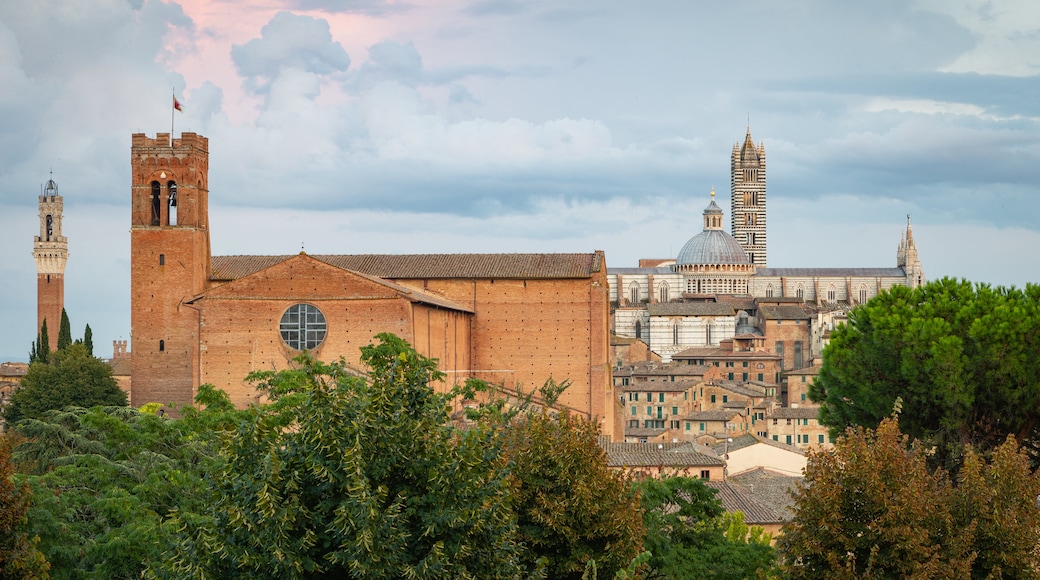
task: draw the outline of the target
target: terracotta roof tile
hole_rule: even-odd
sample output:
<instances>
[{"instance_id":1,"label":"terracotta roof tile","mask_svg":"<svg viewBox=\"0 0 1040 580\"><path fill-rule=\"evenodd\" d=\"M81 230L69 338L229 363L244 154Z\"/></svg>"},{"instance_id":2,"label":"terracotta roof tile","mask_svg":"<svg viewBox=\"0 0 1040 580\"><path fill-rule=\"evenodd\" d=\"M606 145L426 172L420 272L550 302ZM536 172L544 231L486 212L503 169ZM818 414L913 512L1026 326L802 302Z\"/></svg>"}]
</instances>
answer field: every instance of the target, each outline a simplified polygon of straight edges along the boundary
<instances>
[{"instance_id":1,"label":"terracotta roof tile","mask_svg":"<svg viewBox=\"0 0 1040 580\"><path fill-rule=\"evenodd\" d=\"M742 512L745 517L745 523L752 525L775 524L784 522L786 514L783 510L759 501L742 488L733 485L727 481L703 481L706 485L716 491L716 495L726 512Z\"/></svg>"},{"instance_id":2,"label":"terracotta roof tile","mask_svg":"<svg viewBox=\"0 0 1040 580\"><path fill-rule=\"evenodd\" d=\"M795 305L783 305L779 306L767 305L760 305L759 310L762 317L767 320L804 320L812 318L801 306Z\"/></svg>"},{"instance_id":3,"label":"terracotta roof tile","mask_svg":"<svg viewBox=\"0 0 1040 580\"><path fill-rule=\"evenodd\" d=\"M588 278L603 268L602 256L599 252L584 254L423 254L401 255L311 255L317 259L341 268L387 279L457 278L542 279L565 278ZM212 279L226 281L241 278L292 257L285 256L213 256L212 261Z\"/></svg>"},{"instance_id":4,"label":"terracotta roof tile","mask_svg":"<svg viewBox=\"0 0 1040 580\"><path fill-rule=\"evenodd\" d=\"M655 466L672 467L695 466L721 466L725 463L719 458L705 454L695 450L694 446L684 443L606 443L602 445L606 452L608 466L612 467L639 466Z\"/></svg>"},{"instance_id":5,"label":"terracotta roof tile","mask_svg":"<svg viewBox=\"0 0 1040 580\"><path fill-rule=\"evenodd\" d=\"M731 316L735 315L734 307L730 304L723 304L711 302L687 302L685 303L659 303L649 304L648 308L650 316Z\"/></svg>"}]
</instances>

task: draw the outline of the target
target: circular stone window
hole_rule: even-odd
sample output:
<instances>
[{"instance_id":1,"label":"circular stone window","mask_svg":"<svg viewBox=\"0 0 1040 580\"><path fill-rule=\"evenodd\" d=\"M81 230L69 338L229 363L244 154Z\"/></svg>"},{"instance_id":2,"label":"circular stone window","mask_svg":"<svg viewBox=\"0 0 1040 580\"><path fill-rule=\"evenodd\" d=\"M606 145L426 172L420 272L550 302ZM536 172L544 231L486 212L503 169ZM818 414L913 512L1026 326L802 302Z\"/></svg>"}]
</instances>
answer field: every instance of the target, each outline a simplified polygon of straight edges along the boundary
<instances>
[{"instance_id":1,"label":"circular stone window","mask_svg":"<svg viewBox=\"0 0 1040 580\"><path fill-rule=\"evenodd\" d=\"M297 304L290 307L283 315L280 322L280 332L282 340L291 348L298 350L307 350L315 348L323 342L326 334L326 320L322 312L314 306L307 304Z\"/></svg>"}]
</instances>

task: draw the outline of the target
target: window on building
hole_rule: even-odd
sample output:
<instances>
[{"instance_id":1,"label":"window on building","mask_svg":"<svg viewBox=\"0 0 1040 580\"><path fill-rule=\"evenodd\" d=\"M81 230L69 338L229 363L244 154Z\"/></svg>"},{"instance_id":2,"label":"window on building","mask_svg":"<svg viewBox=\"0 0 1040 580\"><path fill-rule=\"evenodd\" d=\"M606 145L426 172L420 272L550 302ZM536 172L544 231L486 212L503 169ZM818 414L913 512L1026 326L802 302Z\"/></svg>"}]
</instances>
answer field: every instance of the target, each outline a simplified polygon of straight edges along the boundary
<instances>
[{"instance_id":1,"label":"window on building","mask_svg":"<svg viewBox=\"0 0 1040 580\"><path fill-rule=\"evenodd\" d=\"M774 289L772 285L771 284L767 286L765 294L766 297L773 297L774 295Z\"/></svg>"},{"instance_id":2,"label":"window on building","mask_svg":"<svg viewBox=\"0 0 1040 580\"><path fill-rule=\"evenodd\" d=\"M173 226L177 226L177 183L171 180L168 184L168 204L169 206L168 211L169 225Z\"/></svg>"},{"instance_id":3,"label":"window on building","mask_svg":"<svg viewBox=\"0 0 1040 580\"><path fill-rule=\"evenodd\" d=\"M639 302L640 291L639 290L639 284L636 282L631 282L629 289L630 294L629 298L630 304L638 304Z\"/></svg>"},{"instance_id":4,"label":"window on building","mask_svg":"<svg viewBox=\"0 0 1040 580\"><path fill-rule=\"evenodd\" d=\"M700 474L700 478L704 480L709 480L710 478L710 470L701 470Z\"/></svg>"},{"instance_id":5,"label":"window on building","mask_svg":"<svg viewBox=\"0 0 1040 580\"><path fill-rule=\"evenodd\" d=\"M865 286L861 286L859 290L859 301L861 304L867 302L867 290Z\"/></svg>"},{"instance_id":6,"label":"window on building","mask_svg":"<svg viewBox=\"0 0 1040 580\"><path fill-rule=\"evenodd\" d=\"M679 339L679 325L680 324L676 323L673 326L673 344L676 345L680 344Z\"/></svg>"},{"instance_id":7,"label":"window on building","mask_svg":"<svg viewBox=\"0 0 1040 580\"><path fill-rule=\"evenodd\" d=\"M792 436L790 435L786 435L785 439L787 444L790 445L792 442Z\"/></svg>"},{"instance_id":8,"label":"window on building","mask_svg":"<svg viewBox=\"0 0 1040 580\"><path fill-rule=\"evenodd\" d=\"M804 292L803 288L799 285L796 290L795 294L797 298L802 299L804 298Z\"/></svg>"},{"instance_id":9,"label":"window on building","mask_svg":"<svg viewBox=\"0 0 1040 580\"><path fill-rule=\"evenodd\" d=\"M704 422L700 422L699 425L699 430L703 432L704 430L705 432L705 424Z\"/></svg>"},{"instance_id":10,"label":"window on building","mask_svg":"<svg viewBox=\"0 0 1040 580\"><path fill-rule=\"evenodd\" d=\"M659 289L659 302L664 303L669 302L669 288L667 284L662 283Z\"/></svg>"},{"instance_id":11,"label":"window on building","mask_svg":"<svg viewBox=\"0 0 1040 580\"><path fill-rule=\"evenodd\" d=\"M637 415L637 408L636 406L632 406L631 409L631 413L633 416Z\"/></svg>"},{"instance_id":12,"label":"window on building","mask_svg":"<svg viewBox=\"0 0 1040 580\"><path fill-rule=\"evenodd\" d=\"M735 373L732 372L728 373L728 380L732 381L733 379L734 381L734 374Z\"/></svg>"},{"instance_id":13,"label":"window on building","mask_svg":"<svg viewBox=\"0 0 1040 580\"><path fill-rule=\"evenodd\" d=\"M772 438L774 441L778 441L778 435L773 435Z\"/></svg>"},{"instance_id":14,"label":"window on building","mask_svg":"<svg viewBox=\"0 0 1040 580\"><path fill-rule=\"evenodd\" d=\"M678 413L678 407L673 405L671 413L673 415L677 415Z\"/></svg>"},{"instance_id":15,"label":"window on building","mask_svg":"<svg viewBox=\"0 0 1040 580\"><path fill-rule=\"evenodd\" d=\"M663 393L659 393L658 400L660 402L664 402L665 398L665 394L662 392Z\"/></svg>"},{"instance_id":16,"label":"window on building","mask_svg":"<svg viewBox=\"0 0 1040 580\"><path fill-rule=\"evenodd\" d=\"M801 393L801 401L806 401L806 393Z\"/></svg>"},{"instance_id":17,"label":"window on building","mask_svg":"<svg viewBox=\"0 0 1040 580\"><path fill-rule=\"evenodd\" d=\"M742 378L741 380L746 382L748 379L748 374L749 373L746 372L742 373Z\"/></svg>"},{"instance_id":18,"label":"window on building","mask_svg":"<svg viewBox=\"0 0 1040 580\"><path fill-rule=\"evenodd\" d=\"M150 226L159 226L161 217L161 187L158 181L153 181L151 184L151 211Z\"/></svg>"},{"instance_id":19,"label":"window on building","mask_svg":"<svg viewBox=\"0 0 1040 580\"><path fill-rule=\"evenodd\" d=\"M653 415L653 407L649 406L646 409L646 414L649 415Z\"/></svg>"},{"instance_id":20,"label":"window on building","mask_svg":"<svg viewBox=\"0 0 1040 580\"><path fill-rule=\"evenodd\" d=\"M787 418L789 419L786 419L786 423L789 427L792 424L791 419Z\"/></svg>"},{"instance_id":21,"label":"window on building","mask_svg":"<svg viewBox=\"0 0 1040 580\"><path fill-rule=\"evenodd\" d=\"M712 394L710 398L711 403L715 403L716 401L716 395L714 394Z\"/></svg>"},{"instance_id":22,"label":"window on building","mask_svg":"<svg viewBox=\"0 0 1040 580\"><path fill-rule=\"evenodd\" d=\"M164 266L165 264L165 256L164 254L160 254L159 257L159 264L160 266Z\"/></svg>"},{"instance_id":23,"label":"window on building","mask_svg":"<svg viewBox=\"0 0 1040 580\"><path fill-rule=\"evenodd\" d=\"M794 348L794 359L793 363L795 368L802 368L803 363L802 341L795 341L793 346Z\"/></svg>"},{"instance_id":24,"label":"window on building","mask_svg":"<svg viewBox=\"0 0 1040 580\"><path fill-rule=\"evenodd\" d=\"M623 379L622 377L622 385L624 386L628 386L629 384L629 379L628 377L624 377ZM637 397L638 399L638 394Z\"/></svg>"},{"instance_id":25,"label":"window on building","mask_svg":"<svg viewBox=\"0 0 1040 580\"><path fill-rule=\"evenodd\" d=\"M784 343L781 341L777 341L775 344L775 352L780 358L779 364L781 369L785 369L784 362Z\"/></svg>"},{"instance_id":26,"label":"window on building","mask_svg":"<svg viewBox=\"0 0 1040 580\"><path fill-rule=\"evenodd\" d=\"M659 406L657 408L656 406L657 418L662 420L663 416L663 407Z\"/></svg>"},{"instance_id":27,"label":"window on building","mask_svg":"<svg viewBox=\"0 0 1040 580\"><path fill-rule=\"evenodd\" d=\"M758 373L757 376L757 380L759 381L763 381L764 379L764 374L762 373Z\"/></svg>"},{"instance_id":28,"label":"window on building","mask_svg":"<svg viewBox=\"0 0 1040 580\"><path fill-rule=\"evenodd\" d=\"M728 395L723 395L722 399L724 404L728 402Z\"/></svg>"},{"instance_id":29,"label":"window on building","mask_svg":"<svg viewBox=\"0 0 1040 580\"><path fill-rule=\"evenodd\" d=\"M690 431L691 429L691 422L685 422L685 429L686 431Z\"/></svg>"},{"instance_id":30,"label":"window on building","mask_svg":"<svg viewBox=\"0 0 1040 580\"><path fill-rule=\"evenodd\" d=\"M322 312L314 306L309 304L296 304L287 309L280 320L280 332L283 342L288 346L296 350L312 349L317 347L323 342L326 335L326 320Z\"/></svg>"},{"instance_id":31,"label":"window on building","mask_svg":"<svg viewBox=\"0 0 1040 580\"><path fill-rule=\"evenodd\" d=\"M828 288L827 294L827 298L828 302L836 302L836 289L833 285Z\"/></svg>"},{"instance_id":32,"label":"window on building","mask_svg":"<svg viewBox=\"0 0 1040 580\"><path fill-rule=\"evenodd\" d=\"M635 336L638 340L642 338L642 325L641 323L638 319L635 323Z\"/></svg>"},{"instance_id":33,"label":"window on building","mask_svg":"<svg viewBox=\"0 0 1040 580\"><path fill-rule=\"evenodd\" d=\"M159 350L160 352L164 352L165 348L165 342L164 340L160 340L159 343Z\"/></svg>"},{"instance_id":34,"label":"window on building","mask_svg":"<svg viewBox=\"0 0 1040 580\"><path fill-rule=\"evenodd\" d=\"M706 336L706 344L711 346L712 342L712 332L711 325L709 324L705 326ZM717 362L716 365L717 367Z\"/></svg>"}]
</instances>

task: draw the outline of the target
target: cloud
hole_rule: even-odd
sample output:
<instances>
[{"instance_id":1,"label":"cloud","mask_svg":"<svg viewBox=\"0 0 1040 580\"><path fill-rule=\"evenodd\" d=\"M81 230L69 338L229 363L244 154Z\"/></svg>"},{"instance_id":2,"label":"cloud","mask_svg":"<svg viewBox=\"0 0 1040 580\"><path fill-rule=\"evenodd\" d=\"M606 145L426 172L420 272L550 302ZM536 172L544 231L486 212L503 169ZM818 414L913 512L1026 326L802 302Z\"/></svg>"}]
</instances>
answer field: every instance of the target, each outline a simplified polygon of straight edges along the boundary
<instances>
[{"instance_id":1,"label":"cloud","mask_svg":"<svg viewBox=\"0 0 1040 580\"><path fill-rule=\"evenodd\" d=\"M267 93L271 83L287 70L292 70L321 75L346 71L350 66L351 60L341 44L332 40L329 24L326 20L282 11L276 14L262 29L260 38L253 39L242 45L232 45L231 56L238 73L246 78L246 86L256 93Z\"/></svg>"},{"instance_id":2,"label":"cloud","mask_svg":"<svg viewBox=\"0 0 1040 580\"><path fill-rule=\"evenodd\" d=\"M407 11L413 9L413 5L407 2L401 2L393 0L289 0L298 10L317 11L331 13L361 14L372 16L383 16Z\"/></svg>"}]
</instances>

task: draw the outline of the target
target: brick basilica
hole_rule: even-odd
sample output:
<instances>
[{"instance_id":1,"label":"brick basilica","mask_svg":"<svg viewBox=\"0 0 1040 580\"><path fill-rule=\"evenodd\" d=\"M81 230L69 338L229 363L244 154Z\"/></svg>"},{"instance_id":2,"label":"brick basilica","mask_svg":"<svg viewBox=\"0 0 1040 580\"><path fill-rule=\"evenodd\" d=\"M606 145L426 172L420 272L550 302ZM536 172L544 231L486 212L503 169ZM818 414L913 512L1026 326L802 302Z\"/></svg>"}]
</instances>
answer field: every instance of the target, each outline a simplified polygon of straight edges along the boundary
<instances>
[{"instance_id":1,"label":"brick basilica","mask_svg":"<svg viewBox=\"0 0 1040 580\"><path fill-rule=\"evenodd\" d=\"M187 131L177 138L162 132L154 138L134 133L131 151L131 325L132 329L131 402L135 407L149 402L189 404L200 384L210 383L228 392L236 406L256 402L256 393L244 379L252 370L285 369L304 348L326 362L342 358L357 367L361 349L380 332L391 332L410 342L420 353L438 359L447 377L443 389L473 376L510 387L536 388L549 378L573 381L559 404L600 422L602 432L619 441L622 436L618 397L613 393L609 355L609 289L603 251L581 254L463 254L212 256L210 245L208 162L208 138Z\"/></svg>"}]
</instances>

